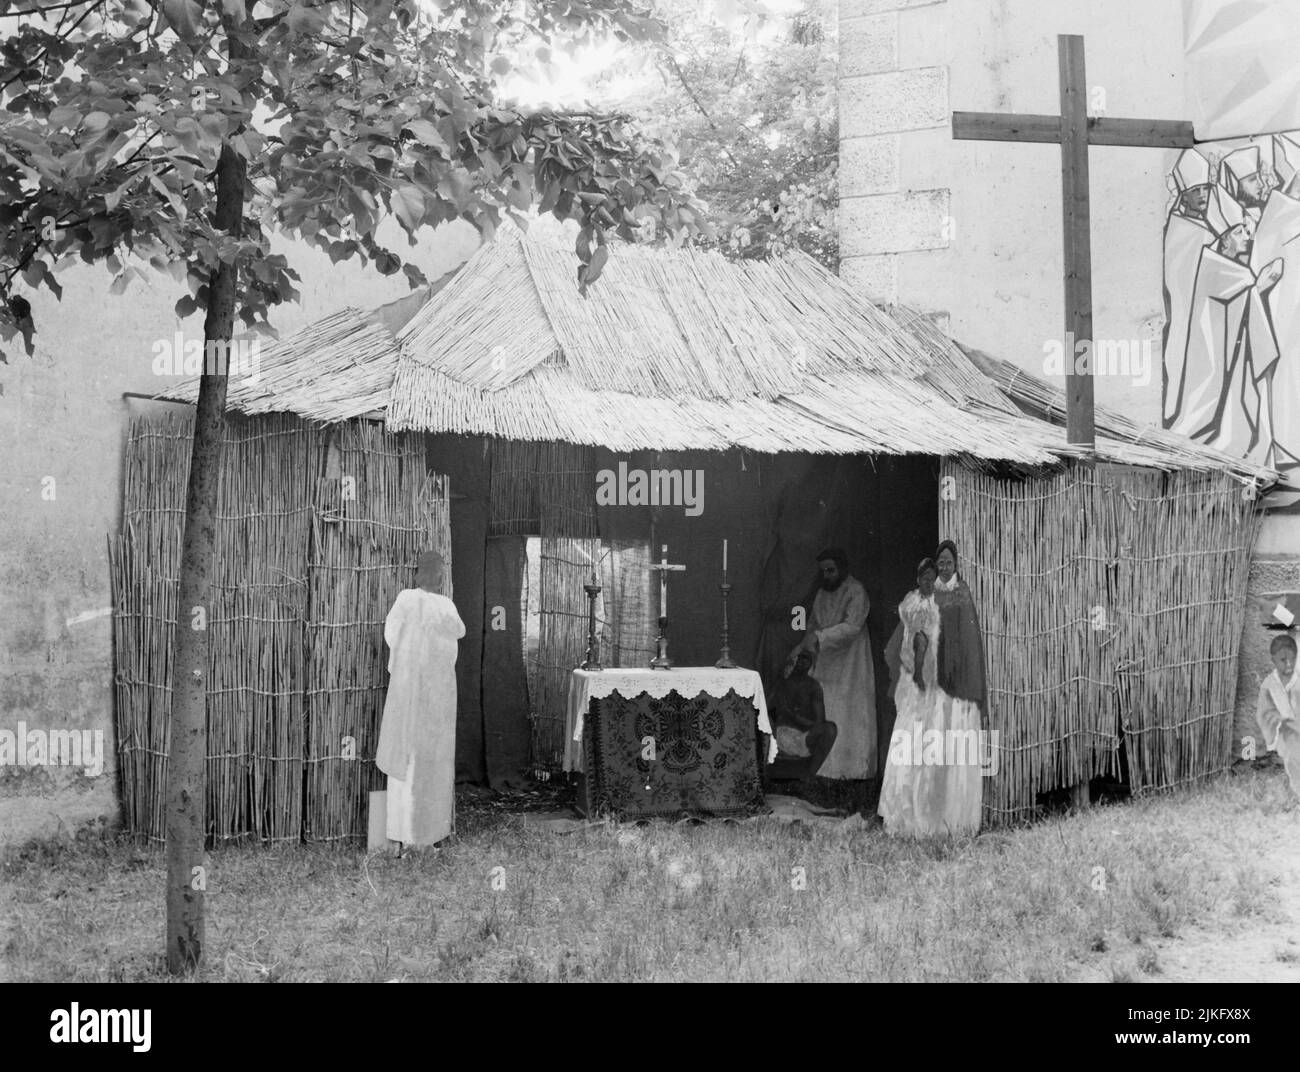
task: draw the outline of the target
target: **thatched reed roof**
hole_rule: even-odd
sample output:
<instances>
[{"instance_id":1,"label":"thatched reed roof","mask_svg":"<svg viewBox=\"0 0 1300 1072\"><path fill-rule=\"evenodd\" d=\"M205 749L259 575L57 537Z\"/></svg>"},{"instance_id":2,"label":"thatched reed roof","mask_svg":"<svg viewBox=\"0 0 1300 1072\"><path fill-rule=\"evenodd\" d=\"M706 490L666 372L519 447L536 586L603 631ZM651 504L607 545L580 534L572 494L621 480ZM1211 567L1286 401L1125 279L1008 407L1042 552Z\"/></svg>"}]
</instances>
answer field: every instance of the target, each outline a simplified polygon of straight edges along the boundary
<instances>
[{"instance_id":1,"label":"thatched reed roof","mask_svg":"<svg viewBox=\"0 0 1300 1072\"><path fill-rule=\"evenodd\" d=\"M805 254L737 263L714 253L619 244L585 298L578 292L571 235L535 223L527 233L504 227L407 320L395 339L388 331L405 317L345 310L262 350L260 383L231 382L229 408L249 413L283 410L333 422L383 410L388 429L470 434L602 446L618 451L746 448L757 452L874 453L960 456L1036 469L1079 454L1056 419L1060 393L1015 366L961 348L925 317L905 309L881 310ZM1169 469L1224 470L1270 484L1277 475L1099 408L1097 460ZM196 382L170 391L169 397L193 400Z\"/></svg>"},{"instance_id":2,"label":"thatched reed roof","mask_svg":"<svg viewBox=\"0 0 1300 1072\"><path fill-rule=\"evenodd\" d=\"M617 450L746 448L766 452L967 454L1029 465L1051 464L1056 458L1032 437L1008 434L1020 414L956 347L931 347L802 254L776 261L735 263L711 252L619 246L585 299L577 290L569 240L534 226L527 236L510 230L479 250L435 303L425 304L400 333L402 351L387 417L390 428L456 432L601 445Z\"/></svg>"},{"instance_id":3,"label":"thatched reed roof","mask_svg":"<svg viewBox=\"0 0 1300 1072\"><path fill-rule=\"evenodd\" d=\"M283 340L260 345L253 374L232 371L228 381L227 408L250 415L288 411L310 419L334 423L386 408L399 354L392 333L377 320L348 307L306 327ZM164 399L193 402L198 398L198 379L188 379L159 396Z\"/></svg>"},{"instance_id":4,"label":"thatched reed roof","mask_svg":"<svg viewBox=\"0 0 1300 1072\"><path fill-rule=\"evenodd\" d=\"M1098 443L1108 442L1108 452L1128 464L1172 470L1226 471L1238 477L1270 485L1279 480L1278 472L1198 443L1179 434L1149 425L1143 425L1118 412L1103 406L1094 406L1094 421ZM992 381L1027 414L1062 427L1066 419L1065 392L1015 364L963 345L962 350L979 370Z\"/></svg>"}]
</instances>

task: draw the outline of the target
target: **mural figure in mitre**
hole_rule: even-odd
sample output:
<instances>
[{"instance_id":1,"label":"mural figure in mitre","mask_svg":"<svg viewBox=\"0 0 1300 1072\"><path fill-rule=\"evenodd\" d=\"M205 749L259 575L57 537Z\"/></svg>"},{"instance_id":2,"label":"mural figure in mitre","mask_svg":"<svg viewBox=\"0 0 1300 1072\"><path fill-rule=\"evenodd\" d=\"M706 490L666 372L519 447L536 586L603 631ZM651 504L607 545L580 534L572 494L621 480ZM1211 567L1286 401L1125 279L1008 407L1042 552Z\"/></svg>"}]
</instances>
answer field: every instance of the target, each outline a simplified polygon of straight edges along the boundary
<instances>
[{"instance_id":1,"label":"mural figure in mitre","mask_svg":"<svg viewBox=\"0 0 1300 1072\"><path fill-rule=\"evenodd\" d=\"M1247 210L1220 185L1207 204L1206 219L1217 239L1201 250L1192 288L1181 389L1167 427L1226 453L1264 463L1272 455L1271 384L1279 354L1265 298L1281 277L1284 263L1277 258L1256 271L1250 262L1258 209ZM1231 173L1227 157L1223 167Z\"/></svg>"},{"instance_id":2,"label":"mural figure in mitre","mask_svg":"<svg viewBox=\"0 0 1300 1072\"><path fill-rule=\"evenodd\" d=\"M1231 199L1257 220L1276 182L1272 166L1271 142L1252 143L1227 154L1222 161L1220 175L1221 184Z\"/></svg>"},{"instance_id":3,"label":"mural figure in mitre","mask_svg":"<svg viewBox=\"0 0 1300 1072\"><path fill-rule=\"evenodd\" d=\"M1271 382L1272 445L1265 462L1285 474L1300 468L1300 142L1294 134L1272 137L1272 174L1258 183L1268 190L1261 204L1250 260L1252 269L1261 277L1271 264L1282 264L1280 277L1266 294L1265 300L1279 355Z\"/></svg>"},{"instance_id":4,"label":"mural figure in mitre","mask_svg":"<svg viewBox=\"0 0 1300 1072\"><path fill-rule=\"evenodd\" d=\"M1166 317L1164 335L1164 427L1172 427L1182 409L1186 388L1186 354L1194 285L1202 251L1217 238L1205 217L1213 192L1211 163L1194 148L1182 152L1173 172L1176 194L1164 231L1164 296Z\"/></svg>"}]
</instances>

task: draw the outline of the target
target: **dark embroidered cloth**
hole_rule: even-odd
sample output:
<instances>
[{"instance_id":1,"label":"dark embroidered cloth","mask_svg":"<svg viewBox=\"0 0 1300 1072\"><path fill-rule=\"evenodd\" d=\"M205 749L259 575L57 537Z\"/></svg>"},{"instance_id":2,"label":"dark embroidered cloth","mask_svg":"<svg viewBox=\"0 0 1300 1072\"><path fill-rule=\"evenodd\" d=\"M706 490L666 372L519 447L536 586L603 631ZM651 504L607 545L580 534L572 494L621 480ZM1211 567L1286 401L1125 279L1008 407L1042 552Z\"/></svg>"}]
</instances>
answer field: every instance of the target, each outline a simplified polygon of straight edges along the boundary
<instances>
[{"instance_id":1,"label":"dark embroidered cloth","mask_svg":"<svg viewBox=\"0 0 1300 1072\"><path fill-rule=\"evenodd\" d=\"M658 699L643 693L629 699L618 692L592 700L585 739L588 807L594 813L606 811L625 819L677 816L688 812L723 816L749 813L763 804L757 761L756 710L751 700L730 691L722 698L702 692L688 699L674 691Z\"/></svg>"}]
</instances>

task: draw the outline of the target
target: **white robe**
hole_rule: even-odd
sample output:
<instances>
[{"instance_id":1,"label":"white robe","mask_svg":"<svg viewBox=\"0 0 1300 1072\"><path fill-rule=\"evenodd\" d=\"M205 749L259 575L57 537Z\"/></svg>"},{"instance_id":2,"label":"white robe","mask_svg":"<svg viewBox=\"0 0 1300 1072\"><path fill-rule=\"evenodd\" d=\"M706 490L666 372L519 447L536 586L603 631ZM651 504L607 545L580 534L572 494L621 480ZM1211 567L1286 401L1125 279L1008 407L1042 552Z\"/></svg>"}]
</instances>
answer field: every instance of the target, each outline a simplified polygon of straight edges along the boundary
<instances>
[{"instance_id":1,"label":"white robe","mask_svg":"<svg viewBox=\"0 0 1300 1072\"><path fill-rule=\"evenodd\" d=\"M1187 351L1183 406L1171 429L1235 456L1261 460L1272 442L1261 379L1278 355L1255 275L1251 268L1207 246L1202 252L1195 283Z\"/></svg>"},{"instance_id":2,"label":"white robe","mask_svg":"<svg viewBox=\"0 0 1300 1072\"><path fill-rule=\"evenodd\" d=\"M1271 425L1275 450L1271 463L1284 470L1300 465L1300 200L1275 189L1269 196L1257 228L1251 255L1251 267L1257 272L1280 256L1285 261L1282 277L1264 296L1276 340L1279 359L1271 383Z\"/></svg>"},{"instance_id":3,"label":"white robe","mask_svg":"<svg viewBox=\"0 0 1300 1072\"><path fill-rule=\"evenodd\" d=\"M837 725L837 736L831 751L818 773L822 777L841 779L865 779L875 776L877 747L874 672L868 635L864 626L871 606L863 584L848 576L835 591L819 589L814 599L809 629L817 634L819 646L813 675L823 686L826 719Z\"/></svg>"},{"instance_id":4,"label":"white robe","mask_svg":"<svg viewBox=\"0 0 1300 1072\"><path fill-rule=\"evenodd\" d=\"M1165 386L1163 415L1166 427L1177 419L1186 388L1185 372L1194 287L1202 250L1216 239L1213 231L1205 222L1174 212L1169 217L1165 228L1163 269L1167 308L1167 330L1164 346Z\"/></svg>"},{"instance_id":5,"label":"white robe","mask_svg":"<svg viewBox=\"0 0 1300 1072\"><path fill-rule=\"evenodd\" d=\"M1256 713L1256 721L1263 736L1263 745L1271 752L1276 752L1282 760L1293 792L1300 797L1300 721L1297 717L1297 709L1300 705L1300 669L1293 673L1289 681L1283 683L1278 672L1275 668L1261 684ZM1264 755L1264 747L1257 746L1259 756Z\"/></svg>"},{"instance_id":6,"label":"white robe","mask_svg":"<svg viewBox=\"0 0 1300 1072\"><path fill-rule=\"evenodd\" d=\"M466 629L451 599L419 588L400 591L385 621L385 641L390 649L389 680L376 757L377 767L389 776L387 817L388 839L414 845L431 845L450 835L454 827L456 686L455 667L459 641Z\"/></svg>"}]
</instances>

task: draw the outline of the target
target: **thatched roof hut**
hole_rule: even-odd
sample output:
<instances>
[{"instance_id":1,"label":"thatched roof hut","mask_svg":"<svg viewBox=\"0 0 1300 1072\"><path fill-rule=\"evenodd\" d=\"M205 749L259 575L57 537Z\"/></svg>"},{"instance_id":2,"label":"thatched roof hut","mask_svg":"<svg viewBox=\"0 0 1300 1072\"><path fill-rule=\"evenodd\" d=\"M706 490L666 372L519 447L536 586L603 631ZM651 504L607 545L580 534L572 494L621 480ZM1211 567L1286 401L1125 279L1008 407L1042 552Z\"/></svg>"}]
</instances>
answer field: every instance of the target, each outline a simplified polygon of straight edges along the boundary
<instances>
[{"instance_id":1,"label":"thatched roof hut","mask_svg":"<svg viewBox=\"0 0 1300 1072\"><path fill-rule=\"evenodd\" d=\"M876 307L810 257L796 253L778 261L730 261L715 253L622 246L585 298L575 288L570 240L542 223L525 235L511 225L437 286L437 301L422 293L396 337L384 328L385 312L346 309L263 349L262 376L255 382L232 380L227 408L241 413L290 412L322 422L382 414L388 430L491 436L514 441L561 442L622 450L749 450L762 453L915 454L985 460L1023 467L1054 466L1081 453L1065 441L1062 392L1012 363L962 347L914 312ZM1162 469L1228 473L1266 486L1278 474L1098 406L1095 460ZM194 400L198 383L189 381L161 397Z\"/></svg>"},{"instance_id":2,"label":"thatched roof hut","mask_svg":"<svg viewBox=\"0 0 1300 1072\"><path fill-rule=\"evenodd\" d=\"M806 596L813 552L830 543L844 544L875 605L868 625L878 663L917 560L948 535L962 547L962 570L979 599L989 657L991 722L1002 734L1001 770L985 790L986 818L1001 823L1031 815L1044 790L1123 772L1136 790L1178 784L1226 767L1246 571L1258 516L1252 498L1278 475L1098 408L1095 464L1076 465L1079 451L1066 443L1058 392L1020 369L958 346L921 315L875 307L807 256L741 264L701 251L619 247L585 299L577 293L568 239L535 226L527 235L504 230L415 310L344 311L264 350L258 382L231 381L228 407L242 414L287 413L340 428L334 440L316 423L324 459L310 474L330 504L320 512L375 539L386 521L338 492L358 448L351 418L383 418L364 449L407 460L426 452L429 468L450 478L449 532L456 598L470 631L461 647L458 770L463 777L505 780L522 766L551 767L560 757L564 683L585 642L581 581L595 568L605 583L607 664L648 658L650 605L645 571L650 546L666 542L687 566L691 597L674 605L674 654L679 665L714 661L719 611L710 587L722 538L731 540L732 649L741 662L771 673L793 641L789 611ZM707 475L707 508L693 517L669 505L597 504L597 474L619 466L691 470ZM383 691L381 670L364 685L330 686L349 703L369 706L353 720L373 725ZM343 616L373 633L392 593L372 585L365 611ZM541 617L535 650L525 654L529 606ZM887 674L878 664L883 736L888 728ZM493 609L505 607L508 629L483 627ZM366 657L382 662L382 644L367 633ZM540 570L526 547L540 537ZM170 397L193 398L193 383Z\"/></svg>"}]
</instances>

